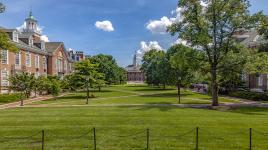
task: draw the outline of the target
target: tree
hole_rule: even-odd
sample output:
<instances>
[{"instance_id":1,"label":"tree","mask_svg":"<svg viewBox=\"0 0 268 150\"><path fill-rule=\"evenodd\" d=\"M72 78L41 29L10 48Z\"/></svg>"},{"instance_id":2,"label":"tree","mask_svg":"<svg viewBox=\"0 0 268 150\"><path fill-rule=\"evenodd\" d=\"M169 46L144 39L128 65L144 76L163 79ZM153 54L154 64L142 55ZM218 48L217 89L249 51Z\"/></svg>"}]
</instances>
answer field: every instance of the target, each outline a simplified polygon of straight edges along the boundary
<instances>
[{"instance_id":1,"label":"tree","mask_svg":"<svg viewBox=\"0 0 268 150\"><path fill-rule=\"evenodd\" d=\"M32 90L33 88L33 83L32 85L34 78L35 77L31 74L27 73L22 72L24 73L19 73L12 75L9 79L11 85L10 86L11 89L15 91L21 92L21 95L24 94L26 98L29 98ZM23 106L23 99L21 99L21 106Z\"/></svg>"},{"instance_id":2,"label":"tree","mask_svg":"<svg viewBox=\"0 0 268 150\"><path fill-rule=\"evenodd\" d=\"M48 76L47 78L48 80L48 84L49 82L48 87L48 93L52 95L54 98L55 100L56 96L57 96L59 95L61 90L61 86L60 82L61 82L59 78L60 77L54 76Z\"/></svg>"},{"instance_id":3,"label":"tree","mask_svg":"<svg viewBox=\"0 0 268 150\"><path fill-rule=\"evenodd\" d=\"M103 74L104 76L104 80L105 80L107 84L111 85L112 84L116 84L120 83L120 80L125 79L123 76L122 71L118 71L121 70L118 68L120 68L116 62L116 60L110 55L98 54L100 55L93 56L89 58L90 60L93 64L97 64L97 71Z\"/></svg>"},{"instance_id":4,"label":"tree","mask_svg":"<svg viewBox=\"0 0 268 150\"><path fill-rule=\"evenodd\" d=\"M0 2L0 13L3 13L5 10L5 5L4 4Z\"/></svg>"},{"instance_id":5,"label":"tree","mask_svg":"<svg viewBox=\"0 0 268 150\"><path fill-rule=\"evenodd\" d=\"M84 60L75 64L75 75L84 81L84 86L86 87L87 93L87 99L86 104L88 104L89 98L89 86L93 85L96 81L96 77L99 72L97 70L98 64L95 64L91 63L90 59L85 59L87 60Z\"/></svg>"},{"instance_id":6,"label":"tree","mask_svg":"<svg viewBox=\"0 0 268 150\"><path fill-rule=\"evenodd\" d=\"M0 49L3 50L8 50L13 52L17 52L18 50L18 49L14 43L10 42L9 36L4 32L0 29Z\"/></svg>"},{"instance_id":7,"label":"tree","mask_svg":"<svg viewBox=\"0 0 268 150\"><path fill-rule=\"evenodd\" d=\"M96 73L95 75L95 79L94 86L97 87L99 92L101 92L101 87L105 86L106 84L105 80L104 79L104 75L101 73Z\"/></svg>"},{"instance_id":8,"label":"tree","mask_svg":"<svg viewBox=\"0 0 268 150\"><path fill-rule=\"evenodd\" d=\"M250 28L255 25L259 15L250 16L248 9L250 5L248 0L183 0L179 0L178 6L181 10L181 20L171 25L167 30L173 35L177 34L179 38L186 41L191 46L196 48L201 51L205 54L204 61L208 62L210 66L212 101L212 106L218 106L218 81L217 77L218 73L218 65L222 62L224 58L232 49L237 43L233 40L233 35L240 30Z\"/></svg>"},{"instance_id":9,"label":"tree","mask_svg":"<svg viewBox=\"0 0 268 150\"><path fill-rule=\"evenodd\" d=\"M146 78L146 82L149 84L156 85L164 84L164 88L167 83L167 76L168 71L166 70L167 66L164 66L168 64L165 55L165 53L166 52L153 49L144 54L142 61L141 71L142 70L145 74Z\"/></svg>"},{"instance_id":10,"label":"tree","mask_svg":"<svg viewBox=\"0 0 268 150\"><path fill-rule=\"evenodd\" d=\"M121 67L118 67L117 71L117 75L119 80L119 84L125 84L127 80L127 74L125 69Z\"/></svg>"},{"instance_id":11,"label":"tree","mask_svg":"<svg viewBox=\"0 0 268 150\"><path fill-rule=\"evenodd\" d=\"M43 76L39 76L36 80L37 90L39 93L39 95L43 95L45 91L48 95L48 93L50 84L49 82L50 82L47 77Z\"/></svg>"},{"instance_id":12,"label":"tree","mask_svg":"<svg viewBox=\"0 0 268 150\"><path fill-rule=\"evenodd\" d=\"M190 84L194 76L194 73L197 67L197 62L192 60L196 58L197 58L196 53L193 49L182 45L175 45L170 48L169 51L176 51L170 58L169 62L170 62L172 70L171 70L174 74L175 76L173 77L176 77L172 79L173 83L177 86L178 92L178 101L180 104L181 98L181 94L180 90L182 85Z\"/></svg>"}]
</instances>

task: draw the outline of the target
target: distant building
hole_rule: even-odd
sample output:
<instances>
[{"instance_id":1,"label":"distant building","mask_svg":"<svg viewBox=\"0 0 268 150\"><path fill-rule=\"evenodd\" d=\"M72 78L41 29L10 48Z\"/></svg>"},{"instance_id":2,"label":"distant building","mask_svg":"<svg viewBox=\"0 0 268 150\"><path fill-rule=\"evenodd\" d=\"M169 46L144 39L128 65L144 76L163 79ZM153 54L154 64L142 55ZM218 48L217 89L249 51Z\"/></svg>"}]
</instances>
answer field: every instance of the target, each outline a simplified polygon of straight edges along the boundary
<instances>
[{"instance_id":1,"label":"distant building","mask_svg":"<svg viewBox=\"0 0 268 150\"><path fill-rule=\"evenodd\" d=\"M260 35L259 35L257 31L252 29L253 30L243 30L239 32L236 32L233 37L240 43L244 45L244 46L248 48L255 49L259 47L264 41L263 37ZM242 79L245 83L245 86L251 90L256 91L263 91L268 90L268 75L266 74L262 74L256 73L258 74L242 74Z\"/></svg>"},{"instance_id":2,"label":"distant building","mask_svg":"<svg viewBox=\"0 0 268 150\"><path fill-rule=\"evenodd\" d=\"M128 83L144 83L145 79L145 74L140 70L141 66L137 63L137 54L135 54L133 58L133 64L128 66L125 68L127 72L127 79Z\"/></svg>"},{"instance_id":3,"label":"distant building","mask_svg":"<svg viewBox=\"0 0 268 150\"><path fill-rule=\"evenodd\" d=\"M83 51L76 51L72 49L69 49L68 54L71 59L76 62L78 62L84 60L86 57Z\"/></svg>"}]
</instances>

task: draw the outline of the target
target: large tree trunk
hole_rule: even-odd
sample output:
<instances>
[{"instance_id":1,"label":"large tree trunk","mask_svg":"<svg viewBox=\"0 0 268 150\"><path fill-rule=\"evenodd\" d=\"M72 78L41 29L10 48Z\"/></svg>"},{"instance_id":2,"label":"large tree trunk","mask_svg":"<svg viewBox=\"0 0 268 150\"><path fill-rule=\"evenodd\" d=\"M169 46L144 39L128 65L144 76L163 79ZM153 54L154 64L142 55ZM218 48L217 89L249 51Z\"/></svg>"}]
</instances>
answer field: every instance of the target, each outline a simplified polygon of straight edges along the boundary
<instances>
[{"instance_id":1,"label":"large tree trunk","mask_svg":"<svg viewBox=\"0 0 268 150\"><path fill-rule=\"evenodd\" d=\"M212 100L212 106L217 106L219 105L218 100L218 89L217 76L217 72L216 65L212 64L211 67L211 84Z\"/></svg>"}]
</instances>

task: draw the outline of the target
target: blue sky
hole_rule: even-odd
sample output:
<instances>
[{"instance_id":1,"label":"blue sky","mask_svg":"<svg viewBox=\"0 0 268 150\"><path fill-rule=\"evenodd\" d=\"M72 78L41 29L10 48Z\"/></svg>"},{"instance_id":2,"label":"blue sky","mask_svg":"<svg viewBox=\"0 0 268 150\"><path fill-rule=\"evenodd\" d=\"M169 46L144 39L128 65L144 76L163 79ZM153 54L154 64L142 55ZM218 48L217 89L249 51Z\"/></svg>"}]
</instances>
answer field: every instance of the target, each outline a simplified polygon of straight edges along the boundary
<instances>
[{"instance_id":1,"label":"blue sky","mask_svg":"<svg viewBox=\"0 0 268 150\"><path fill-rule=\"evenodd\" d=\"M40 26L43 27L43 34L47 35L50 41L64 41L66 48L71 48L77 50L82 50L87 54L92 55L100 53L110 54L113 55L121 66L125 66L131 63L134 52L141 47L141 41L149 42L150 41L157 41L162 48L166 49L177 39L168 34L152 33L148 28L148 23L160 23L153 21L158 21L164 16L168 18L176 17L176 14L170 12L176 10L177 0L0 0L3 3L8 7L4 14L0 14L0 26L8 28L14 28L22 25L30 10L32 7L33 14L38 21ZM250 0L252 5L251 10L252 13L263 9L265 14L268 14L268 0ZM106 21L104 20L111 21L114 30L109 32L99 29L95 25L96 21ZM161 22L165 22L164 18Z\"/></svg>"}]
</instances>

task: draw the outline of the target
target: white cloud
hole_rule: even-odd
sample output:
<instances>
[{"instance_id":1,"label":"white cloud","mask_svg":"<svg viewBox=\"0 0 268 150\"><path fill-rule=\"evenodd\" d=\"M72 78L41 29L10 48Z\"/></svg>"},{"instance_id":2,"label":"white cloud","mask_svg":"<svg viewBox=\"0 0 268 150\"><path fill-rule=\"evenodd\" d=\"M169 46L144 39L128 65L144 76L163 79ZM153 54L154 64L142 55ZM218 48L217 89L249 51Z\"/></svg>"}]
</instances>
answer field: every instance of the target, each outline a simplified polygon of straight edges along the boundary
<instances>
[{"instance_id":1,"label":"white cloud","mask_svg":"<svg viewBox=\"0 0 268 150\"><path fill-rule=\"evenodd\" d=\"M164 16L159 20L152 20L148 22L146 28L152 32L153 33L165 34L167 30L167 27L173 24L173 23L182 21L182 18L181 13L183 10L183 8L177 8L177 9L172 11L171 14L174 15L174 14L177 16L169 18L165 16Z\"/></svg>"},{"instance_id":2,"label":"white cloud","mask_svg":"<svg viewBox=\"0 0 268 150\"><path fill-rule=\"evenodd\" d=\"M48 36L46 35L42 35L41 38L41 40L45 42L49 42Z\"/></svg>"},{"instance_id":3,"label":"white cloud","mask_svg":"<svg viewBox=\"0 0 268 150\"><path fill-rule=\"evenodd\" d=\"M24 28L25 30L26 26L26 22L25 22L20 26L15 28L19 31L22 32Z\"/></svg>"},{"instance_id":4,"label":"white cloud","mask_svg":"<svg viewBox=\"0 0 268 150\"><path fill-rule=\"evenodd\" d=\"M189 42L188 44L187 41L180 38L179 38L171 45L180 44L181 44L185 46L189 46Z\"/></svg>"},{"instance_id":5,"label":"white cloud","mask_svg":"<svg viewBox=\"0 0 268 150\"><path fill-rule=\"evenodd\" d=\"M167 30L167 27L171 25L172 23L170 19L165 16L163 17L159 20L153 20L149 21L149 22L146 27L149 30L153 33L156 33L165 34Z\"/></svg>"},{"instance_id":6,"label":"white cloud","mask_svg":"<svg viewBox=\"0 0 268 150\"><path fill-rule=\"evenodd\" d=\"M95 24L96 28L97 28L104 31L110 32L114 31L114 30L113 26L111 22L107 20L103 21L97 21Z\"/></svg>"},{"instance_id":7,"label":"white cloud","mask_svg":"<svg viewBox=\"0 0 268 150\"><path fill-rule=\"evenodd\" d=\"M136 51L137 58L138 58L140 62L142 58L145 53L153 49L159 50L163 50L163 49L159 44L157 41L152 41L148 42L142 41L140 43L140 49Z\"/></svg>"}]
</instances>

